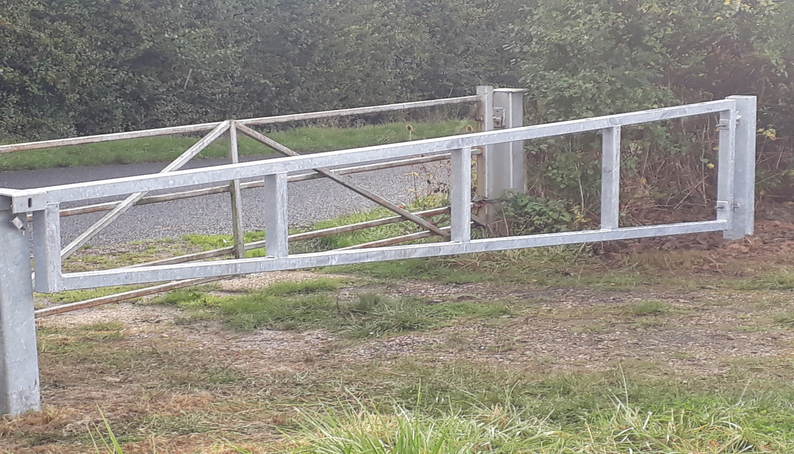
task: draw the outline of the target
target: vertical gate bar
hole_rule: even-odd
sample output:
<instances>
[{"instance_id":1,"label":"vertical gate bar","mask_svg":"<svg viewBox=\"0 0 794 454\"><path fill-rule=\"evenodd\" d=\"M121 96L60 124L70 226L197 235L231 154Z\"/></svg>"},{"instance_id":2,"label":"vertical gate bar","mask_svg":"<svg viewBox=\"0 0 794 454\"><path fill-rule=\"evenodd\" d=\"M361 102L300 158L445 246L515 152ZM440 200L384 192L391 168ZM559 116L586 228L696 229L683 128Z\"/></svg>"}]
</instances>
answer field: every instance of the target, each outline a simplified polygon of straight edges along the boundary
<instances>
[{"instance_id":1,"label":"vertical gate bar","mask_svg":"<svg viewBox=\"0 0 794 454\"><path fill-rule=\"evenodd\" d=\"M266 255L270 257L286 257L288 254L288 226L287 207L288 203L287 180L287 176L284 172L278 174L266 175L264 181L264 187L266 199L265 204L266 250Z\"/></svg>"},{"instance_id":2,"label":"vertical gate bar","mask_svg":"<svg viewBox=\"0 0 794 454\"><path fill-rule=\"evenodd\" d=\"M245 245L242 206L242 197L240 180L235 179L230 182L232 220L234 251L235 258L245 258ZM239 162L238 141L236 122L232 121L229 128L229 161L234 164Z\"/></svg>"},{"instance_id":3,"label":"vertical gate bar","mask_svg":"<svg viewBox=\"0 0 794 454\"><path fill-rule=\"evenodd\" d=\"M451 156L451 188L450 192L451 216L451 241L458 242L468 242L471 238L471 165L472 150L471 147L466 147L461 149L453 150Z\"/></svg>"},{"instance_id":4,"label":"vertical gate bar","mask_svg":"<svg viewBox=\"0 0 794 454\"><path fill-rule=\"evenodd\" d=\"M718 126L719 130L719 135L717 201L717 219L728 221L728 226L726 230L732 229L733 215L734 191L735 163L736 155L736 128L737 112L735 107L729 110L721 112Z\"/></svg>"},{"instance_id":5,"label":"vertical gate bar","mask_svg":"<svg viewBox=\"0 0 794 454\"><path fill-rule=\"evenodd\" d=\"M602 167L601 171L602 175L601 188L601 230L610 230L619 228L620 202L620 153L621 131L620 125L602 130Z\"/></svg>"},{"instance_id":6,"label":"vertical gate bar","mask_svg":"<svg viewBox=\"0 0 794 454\"><path fill-rule=\"evenodd\" d=\"M492 197L498 197L491 193L490 189L491 185L491 180L489 159L492 154L492 146L483 146L481 154L477 156L476 167L476 192L478 199L487 200ZM476 90L479 101L477 118L478 128L480 132L490 131L494 130L493 87L489 86L478 86ZM479 213L485 220L487 225L492 225L494 218L494 210L489 208L486 203L485 209L485 213Z\"/></svg>"},{"instance_id":7,"label":"vertical gate bar","mask_svg":"<svg viewBox=\"0 0 794 454\"><path fill-rule=\"evenodd\" d=\"M33 212L33 247L35 267L35 291L43 293L53 293L62 290L61 248L60 227L60 217L59 204L48 204L45 210Z\"/></svg>"},{"instance_id":8,"label":"vertical gate bar","mask_svg":"<svg viewBox=\"0 0 794 454\"><path fill-rule=\"evenodd\" d=\"M18 217L11 212L11 199L6 197L0 197L0 244L3 248L0 254L0 415L8 414L15 416L30 411L41 410L36 332L35 327L29 239L25 232L11 222L15 219L19 219L24 229L27 222L24 215Z\"/></svg>"},{"instance_id":9,"label":"vertical gate bar","mask_svg":"<svg viewBox=\"0 0 794 454\"><path fill-rule=\"evenodd\" d=\"M755 182L756 146L756 121L757 101L755 96L731 96L728 98L736 101L737 117L734 151L735 155L734 180L733 220L732 227L724 232L724 238L729 239L738 239L746 235L752 235L754 231L754 204Z\"/></svg>"}]
</instances>

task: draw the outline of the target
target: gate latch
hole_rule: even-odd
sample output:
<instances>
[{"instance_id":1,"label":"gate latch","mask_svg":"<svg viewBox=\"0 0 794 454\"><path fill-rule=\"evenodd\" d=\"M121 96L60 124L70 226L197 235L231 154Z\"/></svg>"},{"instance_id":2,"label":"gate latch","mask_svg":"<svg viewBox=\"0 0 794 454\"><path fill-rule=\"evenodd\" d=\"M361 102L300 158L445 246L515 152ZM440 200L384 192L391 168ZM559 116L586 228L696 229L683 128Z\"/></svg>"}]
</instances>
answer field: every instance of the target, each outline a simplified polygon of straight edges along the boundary
<instances>
[{"instance_id":1,"label":"gate latch","mask_svg":"<svg viewBox=\"0 0 794 454\"><path fill-rule=\"evenodd\" d=\"M493 125L494 129L506 129L505 118L505 107L494 107L494 114Z\"/></svg>"},{"instance_id":2,"label":"gate latch","mask_svg":"<svg viewBox=\"0 0 794 454\"><path fill-rule=\"evenodd\" d=\"M19 230L24 231L25 229L25 224L19 218L19 216L15 216L10 222Z\"/></svg>"}]
</instances>

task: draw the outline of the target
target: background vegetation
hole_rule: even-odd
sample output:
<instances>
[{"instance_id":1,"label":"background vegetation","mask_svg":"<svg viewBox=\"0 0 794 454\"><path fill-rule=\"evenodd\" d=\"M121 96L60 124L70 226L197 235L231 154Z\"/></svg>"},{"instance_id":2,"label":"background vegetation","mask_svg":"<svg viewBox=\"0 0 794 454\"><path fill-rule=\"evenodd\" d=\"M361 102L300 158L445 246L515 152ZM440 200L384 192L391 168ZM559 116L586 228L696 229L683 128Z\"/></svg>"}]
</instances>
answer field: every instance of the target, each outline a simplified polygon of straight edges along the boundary
<instances>
[{"instance_id":1,"label":"background vegetation","mask_svg":"<svg viewBox=\"0 0 794 454\"><path fill-rule=\"evenodd\" d=\"M528 121L544 122L716 99L735 94L752 94L759 97L759 194L786 199L794 188L791 139L794 128L794 81L790 74L794 57L794 3L787 1L765 0L453 0L154 0L145 2L85 0L0 0L0 141L39 139L156 127L204 121L299 112L468 94L479 84L528 87ZM645 199L672 205L706 201L712 193L715 134L713 122L704 120L625 130L624 194L637 206ZM584 211L598 199L598 137L586 135L529 144L533 196L575 199Z\"/></svg>"}]
</instances>

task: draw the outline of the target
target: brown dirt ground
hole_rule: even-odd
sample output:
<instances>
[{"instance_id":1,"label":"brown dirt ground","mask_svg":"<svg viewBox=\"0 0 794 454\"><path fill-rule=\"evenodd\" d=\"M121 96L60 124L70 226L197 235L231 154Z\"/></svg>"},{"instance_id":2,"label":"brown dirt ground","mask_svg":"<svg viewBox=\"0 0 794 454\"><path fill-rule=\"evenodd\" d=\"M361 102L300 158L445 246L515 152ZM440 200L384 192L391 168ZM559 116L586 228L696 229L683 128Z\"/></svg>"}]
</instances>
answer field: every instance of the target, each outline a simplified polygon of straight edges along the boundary
<instances>
[{"instance_id":1,"label":"brown dirt ground","mask_svg":"<svg viewBox=\"0 0 794 454\"><path fill-rule=\"evenodd\" d=\"M728 374L738 364L762 377L794 377L794 327L779 322L780 317L794 312L794 299L791 290L731 291L710 287L687 291L653 286L624 291L577 288L542 289L523 285L459 284L408 281L400 283L368 284L367 289L389 294L425 297L438 304L450 301L497 301L515 306L514 314L495 320L465 321L431 332L418 332L360 341L346 340L324 329L304 332L262 330L250 333L227 332L214 323L180 324L180 311L168 307L130 304L81 311L39 320L39 328L53 350L40 352L44 411L0 422L0 452L27 453L96 452L85 437L49 440L53 434L85 434L89 427L103 424L96 408L100 406L113 426L150 417L152 430L162 435L125 444L125 452L152 452L153 441L158 452L237 453L223 441L227 437L255 452L267 452L263 446L282 439L276 427L289 420L292 409L269 406L283 395L300 396L303 380L330 379L359 364L377 363L384 367L405 358L435 364L464 361L533 373L602 371L620 364L638 364L656 374L713 377ZM789 208L761 208L755 236L736 242L725 242L715 234L614 243L598 248L606 268L631 266L707 276L744 276L794 265L794 216ZM101 322L121 322L124 327L120 339L108 337L116 351L147 353L117 359L130 362L130 366L108 368L103 364L92 364L88 353L78 363L61 362L59 332ZM191 388L197 370L259 378L247 389L219 386ZM265 285L274 279L312 279L312 273L298 272L252 276L225 281L223 290L231 291ZM205 423L201 432L162 434L164 422L194 414L213 414L213 424ZM642 301L658 301L670 308L665 314L640 316L630 311ZM357 289L341 289L339 298L353 298ZM66 336L62 345L67 350L73 337Z\"/></svg>"}]
</instances>

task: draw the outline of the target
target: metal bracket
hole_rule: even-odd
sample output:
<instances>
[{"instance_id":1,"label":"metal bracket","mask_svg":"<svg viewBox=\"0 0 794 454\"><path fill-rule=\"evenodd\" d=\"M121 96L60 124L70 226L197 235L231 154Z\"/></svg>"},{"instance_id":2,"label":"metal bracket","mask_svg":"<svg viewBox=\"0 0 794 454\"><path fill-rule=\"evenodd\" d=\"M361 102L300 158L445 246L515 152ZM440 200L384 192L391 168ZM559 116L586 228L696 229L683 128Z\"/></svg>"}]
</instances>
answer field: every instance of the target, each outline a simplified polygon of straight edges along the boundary
<instances>
[{"instance_id":1,"label":"metal bracket","mask_svg":"<svg viewBox=\"0 0 794 454\"><path fill-rule=\"evenodd\" d=\"M19 230L21 231L25 231L25 226L24 221L20 220L19 216L15 216L10 222Z\"/></svg>"},{"instance_id":2,"label":"metal bracket","mask_svg":"<svg viewBox=\"0 0 794 454\"><path fill-rule=\"evenodd\" d=\"M725 201L717 201L716 204L716 209L719 210L727 210L731 205L729 202Z\"/></svg>"},{"instance_id":3,"label":"metal bracket","mask_svg":"<svg viewBox=\"0 0 794 454\"><path fill-rule=\"evenodd\" d=\"M494 129L506 129L505 114L505 107L493 107L494 113Z\"/></svg>"},{"instance_id":4,"label":"metal bracket","mask_svg":"<svg viewBox=\"0 0 794 454\"><path fill-rule=\"evenodd\" d=\"M717 128L718 130L722 129L729 128L729 120L727 119L721 119L717 124Z\"/></svg>"}]
</instances>

